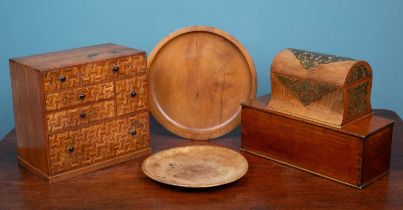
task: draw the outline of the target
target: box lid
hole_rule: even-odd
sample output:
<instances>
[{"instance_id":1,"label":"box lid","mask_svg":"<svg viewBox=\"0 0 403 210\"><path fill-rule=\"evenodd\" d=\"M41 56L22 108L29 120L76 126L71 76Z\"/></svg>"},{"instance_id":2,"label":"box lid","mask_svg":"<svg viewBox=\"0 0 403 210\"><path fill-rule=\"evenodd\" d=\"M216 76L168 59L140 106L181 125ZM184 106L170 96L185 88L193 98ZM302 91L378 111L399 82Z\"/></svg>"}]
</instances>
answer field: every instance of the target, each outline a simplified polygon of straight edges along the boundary
<instances>
[{"instance_id":1,"label":"box lid","mask_svg":"<svg viewBox=\"0 0 403 210\"><path fill-rule=\"evenodd\" d=\"M351 122L340 128L338 128L315 122L315 121L307 121L309 122L315 125L327 128L338 131L345 134L355 136L364 139L380 130L392 125L394 121L377 115L376 113L363 117ZM262 111L267 112L287 117L295 120L307 122L306 120L298 117L277 112L271 110L266 108L266 105L271 101L271 95L264 95L266 96L257 97L256 99L247 101L241 104L243 107L247 107L255 109Z\"/></svg>"},{"instance_id":2,"label":"box lid","mask_svg":"<svg viewBox=\"0 0 403 210\"><path fill-rule=\"evenodd\" d=\"M354 120L371 113L371 106L370 99L372 84L372 70L370 66L367 62L344 57L295 49L285 49L278 54L274 59L271 68L272 99L267 107L269 109L322 123L336 127L340 127Z\"/></svg>"}]
</instances>

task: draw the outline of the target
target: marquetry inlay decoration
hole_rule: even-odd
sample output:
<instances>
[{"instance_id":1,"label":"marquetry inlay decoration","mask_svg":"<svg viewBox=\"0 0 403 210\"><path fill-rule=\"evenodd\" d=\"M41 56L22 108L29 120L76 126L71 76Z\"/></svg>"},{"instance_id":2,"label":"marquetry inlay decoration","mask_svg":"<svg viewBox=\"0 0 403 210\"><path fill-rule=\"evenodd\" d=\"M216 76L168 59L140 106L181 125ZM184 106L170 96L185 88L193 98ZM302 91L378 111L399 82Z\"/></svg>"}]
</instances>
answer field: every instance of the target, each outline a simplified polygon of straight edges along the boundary
<instances>
[{"instance_id":1,"label":"marquetry inlay decoration","mask_svg":"<svg viewBox=\"0 0 403 210\"><path fill-rule=\"evenodd\" d=\"M290 77L285 76L280 74L275 74L276 78L294 95L304 106L310 105L309 104L320 99L324 96L336 90L336 87L330 85L317 83L306 80L302 80Z\"/></svg>"},{"instance_id":2,"label":"marquetry inlay decoration","mask_svg":"<svg viewBox=\"0 0 403 210\"><path fill-rule=\"evenodd\" d=\"M371 78L372 76L371 72L363 65L357 65L352 72L351 76L348 78L346 83L349 84L359 81L363 79Z\"/></svg>"},{"instance_id":3,"label":"marquetry inlay decoration","mask_svg":"<svg viewBox=\"0 0 403 210\"><path fill-rule=\"evenodd\" d=\"M367 111L370 107L369 106L368 96L369 92L369 85L370 83L368 81L363 83L358 83L358 84L351 87L347 90L349 99L348 112L348 118L351 118L360 114Z\"/></svg>"},{"instance_id":4,"label":"marquetry inlay decoration","mask_svg":"<svg viewBox=\"0 0 403 210\"><path fill-rule=\"evenodd\" d=\"M341 57L333 55L320 53L302 50L296 49L289 49L300 62L301 64L305 69L309 69L317 66L323 64L327 64L336 62L340 62L349 60L353 60L353 59L346 57Z\"/></svg>"}]
</instances>

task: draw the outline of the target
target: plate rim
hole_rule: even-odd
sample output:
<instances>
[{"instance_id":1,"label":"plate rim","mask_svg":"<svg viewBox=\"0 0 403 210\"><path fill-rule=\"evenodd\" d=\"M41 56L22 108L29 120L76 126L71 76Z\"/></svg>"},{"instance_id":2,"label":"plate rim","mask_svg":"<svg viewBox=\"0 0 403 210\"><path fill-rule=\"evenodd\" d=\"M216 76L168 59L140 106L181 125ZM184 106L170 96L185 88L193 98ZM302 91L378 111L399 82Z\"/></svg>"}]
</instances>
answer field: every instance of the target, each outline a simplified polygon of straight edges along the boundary
<instances>
[{"instance_id":1,"label":"plate rim","mask_svg":"<svg viewBox=\"0 0 403 210\"><path fill-rule=\"evenodd\" d=\"M142 163L142 172L149 178L157 182L173 186L188 188L206 188L220 186L228 184L236 181L240 179L245 176L249 168L249 164L246 158L239 152L230 148L222 146L212 145L185 145L187 146L182 146L165 149L157 152L147 157ZM246 163L246 167L244 167L242 172L239 176L235 176L235 177L225 182L216 184L196 185L187 185L178 183L168 182L157 178L146 169L146 162L150 162L148 161L154 156L158 154L167 152L171 150L177 150L182 149L187 147L214 147L226 150L237 153L242 160Z\"/></svg>"},{"instance_id":2,"label":"plate rim","mask_svg":"<svg viewBox=\"0 0 403 210\"><path fill-rule=\"evenodd\" d=\"M164 128L177 135L188 139L197 140L207 140L216 138L225 135L237 127L241 121L241 105L233 115L217 127L203 131L195 131L177 126L169 116L162 112L159 104L154 99L151 89L151 77L152 73L150 69L155 58L163 47L172 40L179 36L189 33L196 32L204 32L211 33L224 38L235 46L241 53L248 65L251 79L251 87L249 91L249 98L246 100L250 100L256 97L257 83L256 68L251 56L243 45L238 40L228 33L220 29L209 26L198 25L196 26L189 26L177 30L164 37L153 49L147 59L147 70L148 92L149 98L148 102L150 111L154 117Z\"/></svg>"}]
</instances>

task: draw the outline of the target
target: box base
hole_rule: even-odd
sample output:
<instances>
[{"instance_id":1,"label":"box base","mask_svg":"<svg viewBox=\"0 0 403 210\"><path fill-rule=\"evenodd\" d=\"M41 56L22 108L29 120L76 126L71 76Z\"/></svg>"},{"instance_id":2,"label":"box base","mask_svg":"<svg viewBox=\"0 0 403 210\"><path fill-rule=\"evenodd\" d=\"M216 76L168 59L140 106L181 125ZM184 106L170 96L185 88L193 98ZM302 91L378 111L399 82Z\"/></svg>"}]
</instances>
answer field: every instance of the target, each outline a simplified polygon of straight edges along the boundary
<instances>
[{"instance_id":1,"label":"box base","mask_svg":"<svg viewBox=\"0 0 403 210\"><path fill-rule=\"evenodd\" d=\"M76 176L94 171L100 169L124 162L132 159L146 155L151 154L151 148L146 148L148 149L141 150L134 153L131 153L127 155L121 156L108 160L91 165L84 167L76 169L59 174L53 176L49 176L36 168L19 156L18 157L18 163L23 167L33 172L50 183L51 183L71 178Z\"/></svg>"},{"instance_id":2,"label":"box base","mask_svg":"<svg viewBox=\"0 0 403 210\"><path fill-rule=\"evenodd\" d=\"M342 184L347 185L354 188L361 189L362 189L373 182L385 175L389 173L389 170L381 174L377 177L366 183L362 185L357 186L331 177L312 171L306 169L295 165L269 157L263 154L258 153L247 149L242 148L239 150L246 152L271 160L275 162L289 166L303 171L308 172L321 177L337 182L341 183Z\"/></svg>"},{"instance_id":3,"label":"box base","mask_svg":"<svg viewBox=\"0 0 403 210\"><path fill-rule=\"evenodd\" d=\"M308 121L272 111L266 108L268 102L271 97L265 96L242 104L242 137L241 150L305 171L360 189L371 183L377 179L388 173L389 168L393 121L374 115L372 115L350 123L342 128L335 128Z\"/></svg>"}]
</instances>

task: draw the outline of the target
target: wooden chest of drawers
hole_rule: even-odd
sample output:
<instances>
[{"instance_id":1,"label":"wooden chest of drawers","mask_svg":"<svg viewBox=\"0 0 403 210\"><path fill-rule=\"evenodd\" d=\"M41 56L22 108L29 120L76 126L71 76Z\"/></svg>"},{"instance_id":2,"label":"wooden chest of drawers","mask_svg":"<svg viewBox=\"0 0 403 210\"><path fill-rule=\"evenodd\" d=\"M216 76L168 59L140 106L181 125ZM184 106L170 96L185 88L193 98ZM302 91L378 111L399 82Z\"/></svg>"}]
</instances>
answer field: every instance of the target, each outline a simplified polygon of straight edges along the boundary
<instances>
[{"instance_id":1,"label":"wooden chest of drawers","mask_svg":"<svg viewBox=\"0 0 403 210\"><path fill-rule=\"evenodd\" d=\"M146 57L145 52L113 44L100 45L12 59L10 59L10 70L12 85L15 121L16 126L18 159L20 164L45 178L50 182L57 181L118 163L142 155L150 153L149 114L147 104Z\"/></svg>"}]
</instances>

